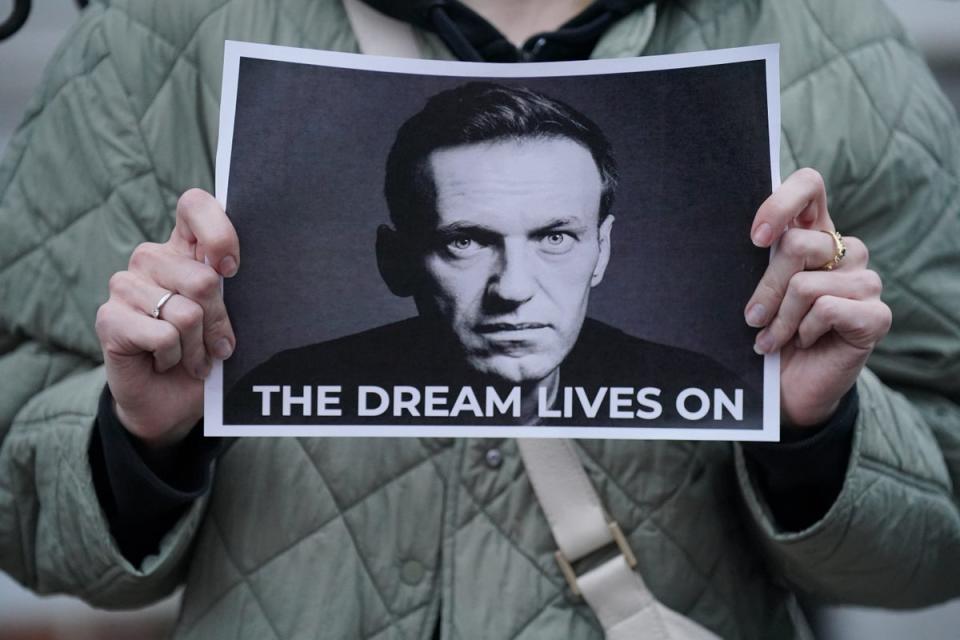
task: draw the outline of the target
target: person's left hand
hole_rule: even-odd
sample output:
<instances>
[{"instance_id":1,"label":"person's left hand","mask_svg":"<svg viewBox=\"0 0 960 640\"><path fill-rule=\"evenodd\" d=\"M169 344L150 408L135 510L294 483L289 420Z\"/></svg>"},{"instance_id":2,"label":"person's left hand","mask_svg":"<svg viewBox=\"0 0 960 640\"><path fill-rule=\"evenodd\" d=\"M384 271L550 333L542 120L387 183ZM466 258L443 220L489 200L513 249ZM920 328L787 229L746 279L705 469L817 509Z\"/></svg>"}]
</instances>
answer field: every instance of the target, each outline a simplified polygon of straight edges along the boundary
<instances>
[{"instance_id":1,"label":"person's left hand","mask_svg":"<svg viewBox=\"0 0 960 640\"><path fill-rule=\"evenodd\" d=\"M751 238L757 247L769 247L779 240L774 256L745 308L746 324L763 329L757 334L755 349L758 353L781 352L781 413L785 424L797 427L815 426L831 418L844 394L849 391L877 342L889 332L892 316L889 307L881 301L882 282L877 273L867 268L868 252L862 241L845 235L846 255L833 270L824 270L824 266L832 263L836 253L835 240L826 231L835 231L828 209L824 183L820 174L811 169L801 169L790 176L759 208L752 224Z\"/></svg>"}]
</instances>

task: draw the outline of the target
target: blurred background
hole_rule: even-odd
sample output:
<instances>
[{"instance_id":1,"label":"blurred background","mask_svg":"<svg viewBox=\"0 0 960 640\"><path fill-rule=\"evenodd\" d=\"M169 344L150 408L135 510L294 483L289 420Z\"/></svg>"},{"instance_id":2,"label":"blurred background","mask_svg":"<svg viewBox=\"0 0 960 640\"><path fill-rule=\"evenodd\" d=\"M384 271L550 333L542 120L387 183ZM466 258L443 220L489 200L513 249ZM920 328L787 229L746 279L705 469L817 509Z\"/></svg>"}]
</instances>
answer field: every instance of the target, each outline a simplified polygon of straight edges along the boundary
<instances>
[{"instance_id":1,"label":"blurred background","mask_svg":"<svg viewBox=\"0 0 960 640\"><path fill-rule=\"evenodd\" d=\"M95 610L74 599L60 596L40 598L21 588L4 574L0 572L0 640L148 640L166 637L176 613L176 597L141 612L109 613ZM78 16L79 10L72 0L35 0L29 18L21 30L0 45L0 156L17 125L46 64L61 39ZM882 640L886 639L939 640L960 638L960 600L917 612L889 612L846 607L817 608L814 619L818 637L827 640ZM960 110L960 3L940 0L885 0L903 21L911 35L926 55L932 69L951 100ZM14 0L0 0L0 23L12 13Z\"/></svg>"}]
</instances>

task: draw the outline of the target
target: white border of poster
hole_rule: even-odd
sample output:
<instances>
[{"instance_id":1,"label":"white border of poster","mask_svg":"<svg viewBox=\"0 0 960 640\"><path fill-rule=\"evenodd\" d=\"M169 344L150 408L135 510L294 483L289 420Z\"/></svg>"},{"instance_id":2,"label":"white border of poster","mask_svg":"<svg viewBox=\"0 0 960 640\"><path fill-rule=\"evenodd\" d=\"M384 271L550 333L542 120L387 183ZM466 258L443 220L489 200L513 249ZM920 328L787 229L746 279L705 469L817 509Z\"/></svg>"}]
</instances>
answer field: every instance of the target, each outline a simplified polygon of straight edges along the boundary
<instances>
[{"instance_id":1,"label":"white border of poster","mask_svg":"<svg viewBox=\"0 0 960 640\"><path fill-rule=\"evenodd\" d=\"M216 198L223 207L227 202L240 62L241 58L248 58L372 71L446 76L518 78L609 74L689 68L743 62L765 61L771 185L776 189L780 184L780 142L779 45L775 44L669 55L585 61L516 64L470 63L396 58L342 53L233 41L227 41L225 47L220 114L219 141L216 159ZM780 428L779 353L764 356L763 371L763 428L711 428L608 426L570 427L562 426L366 425L223 425L223 364L216 360L205 384L205 409L204 430L205 436L250 437L275 436L296 437L520 437L679 440L757 441L778 441Z\"/></svg>"}]
</instances>

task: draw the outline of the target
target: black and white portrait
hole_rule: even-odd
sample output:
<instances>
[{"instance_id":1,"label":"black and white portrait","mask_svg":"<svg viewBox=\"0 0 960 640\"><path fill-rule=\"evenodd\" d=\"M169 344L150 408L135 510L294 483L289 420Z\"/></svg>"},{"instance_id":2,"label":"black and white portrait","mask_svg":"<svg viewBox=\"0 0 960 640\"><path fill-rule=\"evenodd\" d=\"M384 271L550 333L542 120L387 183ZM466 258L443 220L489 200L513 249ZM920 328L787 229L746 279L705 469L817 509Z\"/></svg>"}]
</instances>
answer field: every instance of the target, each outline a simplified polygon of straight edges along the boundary
<instances>
[{"instance_id":1,"label":"black and white portrait","mask_svg":"<svg viewBox=\"0 0 960 640\"><path fill-rule=\"evenodd\" d=\"M260 435L292 425L312 426L316 435L535 435L539 432L589 437L678 437L674 430L760 432L763 428L765 358L756 355L741 311L769 257L746 238L752 214L772 188L766 60L650 71L504 78L399 72L238 57L226 207L241 239L243 270L225 284L224 295L238 339L236 354L222 366L216 391L222 398L222 426L256 426Z\"/></svg>"}]
</instances>

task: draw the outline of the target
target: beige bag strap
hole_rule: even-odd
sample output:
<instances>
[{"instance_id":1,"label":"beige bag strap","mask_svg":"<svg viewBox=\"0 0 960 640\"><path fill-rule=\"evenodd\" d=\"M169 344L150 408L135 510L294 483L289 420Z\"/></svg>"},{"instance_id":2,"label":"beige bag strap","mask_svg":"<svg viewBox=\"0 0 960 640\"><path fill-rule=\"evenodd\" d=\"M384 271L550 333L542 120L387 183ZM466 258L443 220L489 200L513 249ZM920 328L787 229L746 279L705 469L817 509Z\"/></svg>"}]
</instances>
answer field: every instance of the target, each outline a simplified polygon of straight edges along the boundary
<instances>
[{"instance_id":1,"label":"beige bag strap","mask_svg":"<svg viewBox=\"0 0 960 640\"><path fill-rule=\"evenodd\" d=\"M659 603L652 595L635 569L636 561L618 525L607 519L601 502L581 464L570 440L525 439L518 441L527 472L559 548L556 558L572 590L587 601L605 630L608 640L718 640L714 635ZM378 12L359 0L343 0L344 7L362 52L366 54L400 57L419 57L419 51L412 27ZM604 563L578 576L571 565L579 560L614 543L621 552Z\"/></svg>"},{"instance_id":2,"label":"beige bag strap","mask_svg":"<svg viewBox=\"0 0 960 640\"><path fill-rule=\"evenodd\" d=\"M603 627L609 640L716 640L717 636L690 620L671 610L655 599L635 569L637 562L618 524L607 516L570 440L536 439L519 439L518 443L527 473L559 548L556 559L572 591L586 600ZM618 553L612 558L578 576L571 565L604 548L616 546Z\"/></svg>"}]
</instances>

